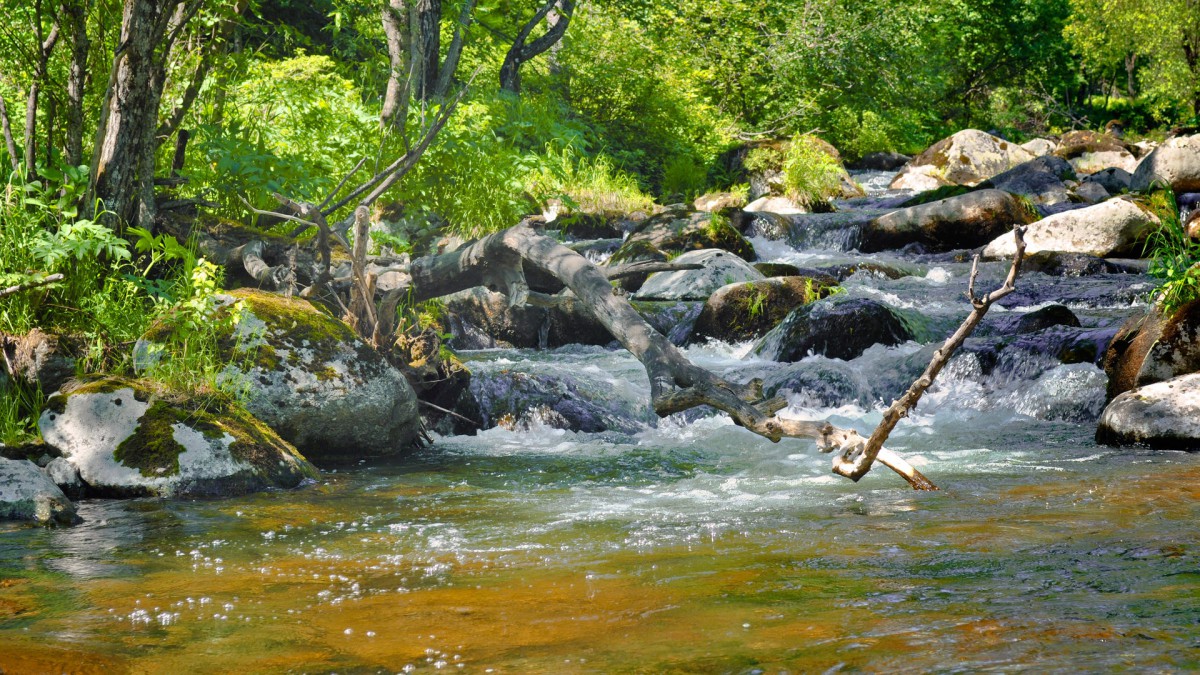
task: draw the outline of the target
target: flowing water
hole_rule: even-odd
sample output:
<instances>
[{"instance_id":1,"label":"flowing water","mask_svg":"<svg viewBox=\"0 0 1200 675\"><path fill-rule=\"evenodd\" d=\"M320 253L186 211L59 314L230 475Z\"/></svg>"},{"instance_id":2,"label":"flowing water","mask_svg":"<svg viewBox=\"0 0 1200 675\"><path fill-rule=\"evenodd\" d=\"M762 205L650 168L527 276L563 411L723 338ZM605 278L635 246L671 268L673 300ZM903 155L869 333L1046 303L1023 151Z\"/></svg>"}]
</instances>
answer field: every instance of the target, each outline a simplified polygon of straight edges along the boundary
<instances>
[{"instance_id":1,"label":"flowing water","mask_svg":"<svg viewBox=\"0 0 1200 675\"><path fill-rule=\"evenodd\" d=\"M0 532L0 670L7 672L734 672L1179 672L1200 668L1199 456L1097 446L1092 439L1106 384L1094 355L1125 317L1144 308L1149 279L1135 274L1063 279L1028 274L889 442L943 488L919 494L881 467L857 484L835 476L808 440L769 443L718 417L697 413L656 421L648 413L648 383L640 365L625 353L596 348L468 353L478 383L533 376L554 384L607 430L582 433L562 429L552 401L476 436L447 437L412 458L326 473L319 483L296 490L214 501L83 501L84 524L70 529L8 529ZM733 379L761 378L790 399L785 415L826 419L867 430L928 359L933 346L915 342L891 348L877 346L849 362L812 355L793 365L747 357L749 345L708 344L687 348L690 358ZM850 296L876 298L909 313L929 344L964 317L967 264L945 257L881 256L874 259L910 274L895 280L860 272L845 283ZM1067 303L1082 324L1015 339L1005 334L1005 320L1054 302ZM838 247L803 250L759 238L764 257L815 267L861 260ZM981 272L981 287L997 283L1005 266L991 263Z\"/></svg>"}]
</instances>

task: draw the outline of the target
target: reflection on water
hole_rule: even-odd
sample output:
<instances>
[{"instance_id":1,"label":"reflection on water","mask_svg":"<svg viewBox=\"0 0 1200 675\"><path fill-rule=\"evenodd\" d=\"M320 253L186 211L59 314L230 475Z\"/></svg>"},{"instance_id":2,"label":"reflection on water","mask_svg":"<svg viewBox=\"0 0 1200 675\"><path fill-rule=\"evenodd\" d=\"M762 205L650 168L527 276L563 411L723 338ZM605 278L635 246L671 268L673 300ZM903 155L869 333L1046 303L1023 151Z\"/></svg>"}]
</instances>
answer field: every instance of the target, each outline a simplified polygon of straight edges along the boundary
<instances>
[{"instance_id":1,"label":"reflection on water","mask_svg":"<svg viewBox=\"0 0 1200 675\"><path fill-rule=\"evenodd\" d=\"M68 530L11 529L0 536L0 662L17 672L57 665L71 670L200 671L383 671L455 669L471 672L649 672L1022 669L1060 671L1195 667L1200 663L1200 570L1195 561L1200 462L1189 454L1116 451L1089 444L1089 426L996 416L986 426L951 419L928 434L919 419L897 438L896 447L925 461L945 490L931 494L910 492L893 476L872 474L858 486L833 477L808 442L764 442L717 418L651 429L618 442L547 428L447 439L411 462L335 474L307 489L212 502L91 502L83 504L84 526Z\"/></svg>"}]
</instances>

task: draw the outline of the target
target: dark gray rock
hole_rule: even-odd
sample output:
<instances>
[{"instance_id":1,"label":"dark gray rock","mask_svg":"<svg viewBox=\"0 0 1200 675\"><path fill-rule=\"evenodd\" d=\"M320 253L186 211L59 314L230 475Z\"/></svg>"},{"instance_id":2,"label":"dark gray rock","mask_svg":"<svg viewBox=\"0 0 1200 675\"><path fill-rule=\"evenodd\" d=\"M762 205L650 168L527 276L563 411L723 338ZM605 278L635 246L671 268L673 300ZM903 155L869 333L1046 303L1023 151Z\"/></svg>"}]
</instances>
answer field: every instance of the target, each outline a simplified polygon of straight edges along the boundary
<instances>
[{"instance_id":1,"label":"dark gray rock","mask_svg":"<svg viewBox=\"0 0 1200 675\"><path fill-rule=\"evenodd\" d=\"M976 191L942 200L903 209L872 220L863 227L859 249L864 252L899 249L912 244L920 244L927 252L934 252L977 247L987 243L1018 224L1032 223L1041 216L1016 197L1005 191L988 189Z\"/></svg>"},{"instance_id":2,"label":"dark gray rock","mask_svg":"<svg viewBox=\"0 0 1200 675\"><path fill-rule=\"evenodd\" d=\"M793 311L755 346L754 353L766 359L791 362L802 360L809 352L846 360L855 358L875 344L896 345L912 339L919 333L913 319L882 303L867 299L850 299L833 302L827 300L800 307Z\"/></svg>"}]
</instances>

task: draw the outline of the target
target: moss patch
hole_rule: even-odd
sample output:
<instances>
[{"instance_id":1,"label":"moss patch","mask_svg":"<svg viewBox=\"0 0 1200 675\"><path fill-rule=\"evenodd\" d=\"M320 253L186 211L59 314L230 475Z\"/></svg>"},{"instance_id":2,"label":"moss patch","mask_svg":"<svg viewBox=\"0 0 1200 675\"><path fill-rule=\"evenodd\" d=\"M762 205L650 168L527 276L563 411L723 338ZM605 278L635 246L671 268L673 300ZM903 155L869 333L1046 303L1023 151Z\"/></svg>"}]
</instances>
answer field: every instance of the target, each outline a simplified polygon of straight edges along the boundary
<instances>
[{"instance_id":1,"label":"moss patch","mask_svg":"<svg viewBox=\"0 0 1200 675\"><path fill-rule=\"evenodd\" d=\"M920 193L899 205L904 208L921 205L969 193L979 188L960 185L946 185L938 188Z\"/></svg>"},{"instance_id":2,"label":"moss patch","mask_svg":"<svg viewBox=\"0 0 1200 675\"><path fill-rule=\"evenodd\" d=\"M114 459L128 467L137 469L145 477L158 477L176 475L180 472L178 458L186 449L174 439L174 424L180 422L178 414L170 405L162 401L156 401L140 419L137 431L121 443L114 452Z\"/></svg>"},{"instance_id":3,"label":"moss patch","mask_svg":"<svg viewBox=\"0 0 1200 675\"><path fill-rule=\"evenodd\" d=\"M1179 221L1179 211L1174 193L1170 187L1157 182L1149 191L1133 197L1133 201L1141 209L1157 218L1163 226L1177 230L1181 227Z\"/></svg>"}]
</instances>

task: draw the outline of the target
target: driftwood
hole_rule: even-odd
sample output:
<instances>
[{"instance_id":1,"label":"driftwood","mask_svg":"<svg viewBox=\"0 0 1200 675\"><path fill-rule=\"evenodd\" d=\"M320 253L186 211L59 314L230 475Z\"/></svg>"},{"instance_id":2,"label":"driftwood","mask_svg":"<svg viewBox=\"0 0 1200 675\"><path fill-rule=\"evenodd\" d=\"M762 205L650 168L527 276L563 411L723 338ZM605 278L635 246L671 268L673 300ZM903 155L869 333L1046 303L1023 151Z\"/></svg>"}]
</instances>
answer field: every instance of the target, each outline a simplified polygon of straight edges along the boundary
<instances>
[{"instance_id":1,"label":"driftwood","mask_svg":"<svg viewBox=\"0 0 1200 675\"><path fill-rule=\"evenodd\" d=\"M63 274L53 274L44 278L23 284L11 286L6 288L0 289L0 297L3 297L61 281L65 278Z\"/></svg>"},{"instance_id":2,"label":"driftwood","mask_svg":"<svg viewBox=\"0 0 1200 675\"><path fill-rule=\"evenodd\" d=\"M621 344L645 366L651 383L651 402L656 413L662 417L706 404L729 414L737 424L775 442L785 437L813 438L823 452L836 452L834 471L857 480L878 460L898 473L916 489L931 490L937 487L898 455L881 446L900 418L911 409L958 347L980 321L990 305L1011 291L1019 268L1019 254L1003 287L982 299L971 298L975 308L967 320L937 353L926 372L890 410L869 442L854 430L840 429L826 423L777 418L776 413L787 405L782 399L764 400L760 380L743 385L728 381L691 363L672 343L650 326L612 286L608 275L581 255L552 239L538 234L525 223L483 238L455 252L414 260L410 267L408 284L383 295L377 315L380 321L372 334L377 344L385 344L390 337L392 319L401 300L417 302L480 286L506 294L513 307L530 301L531 295L522 271L522 261L533 264L563 282L569 290ZM1019 248L1024 248L1020 229L1016 232Z\"/></svg>"}]
</instances>

